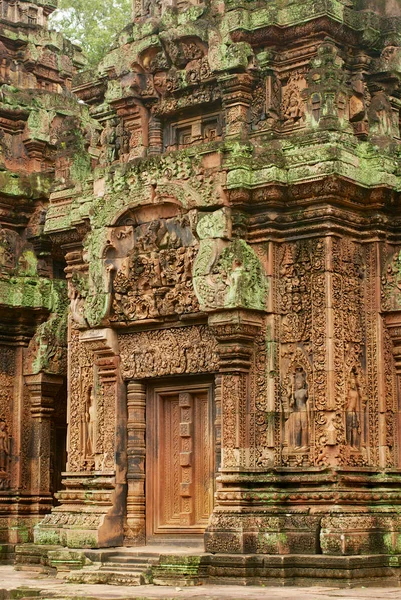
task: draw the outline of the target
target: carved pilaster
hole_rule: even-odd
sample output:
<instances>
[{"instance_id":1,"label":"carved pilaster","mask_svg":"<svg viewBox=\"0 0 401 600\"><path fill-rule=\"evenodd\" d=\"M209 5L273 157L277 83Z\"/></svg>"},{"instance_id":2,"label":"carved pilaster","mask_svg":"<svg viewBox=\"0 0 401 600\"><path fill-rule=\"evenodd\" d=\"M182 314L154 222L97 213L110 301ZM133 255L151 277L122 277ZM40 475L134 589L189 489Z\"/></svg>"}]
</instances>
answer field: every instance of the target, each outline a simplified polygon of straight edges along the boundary
<instances>
[{"instance_id":1,"label":"carved pilaster","mask_svg":"<svg viewBox=\"0 0 401 600\"><path fill-rule=\"evenodd\" d=\"M212 328L219 345L218 349L220 362L221 383L222 461L221 471L240 470L248 466L249 438L247 426L247 415L249 404L249 373L251 365L251 359L255 337L262 325L262 315L256 312L240 310L235 310L213 314L209 319L209 324Z\"/></svg>"},{"instance_id":2,"label":"carved pilaster","mask_svg":"<svg viewBox=\"0 0 401 600\"><path fill-rule=\"evenodd\" d=\"M234 137L236 138L245 139L248 133L249 110L252 100L252 77L248 74L227 75L221 80L223 95L223 104L225 109L226 119L226 138Z\"/></svg>"},{"instance_id":3,"label":"carved pilaster","mask_svg":"<svg viewBox=\"0 0 401 600\"><path fill-rule=\"evenodd\" d=\"M25 381L30 393L31 401L31 413L33 421L32 438L31 471L31 476L32 486L31 490L33 494L50 495L51 491L51 418L54 411L54 399L62 386L64 378L60 376L42 373L25 375Z\"/></svg>"},{"instance_id":4,"label":"carved pilaster","mask_svg":"<svg viewBox=\"0 0 401 600\"><path fill-rule=\"evenodd\" d=\"M215 410L215 467L217 473L221 466L221 403L222 387L221 374L215 376L215 390L214 394Z\"/></svg>"},{"instance_id":5,"label":"carved pilaster","mask_svg":"<svg viewBox=\"0 0 401 600\"><path fill-rule=\"evenodd\" d=\"M221 458L220 477L218 478L219 490L216 496L216 503L210 525L205 534L205 546L207 551L223 551L230 546L230 552L243 551L245 538L238 532L229 532L220 527L220 519L231 518L232 514L233 498L240 499L240 494L236 493L241 487L241 476L251 470L251 456L256 455L255 440L251 433L251 425L250 407L252 403L251 368L255 342L263 325L263 313L259 312L239 309L211 314L209 324L218 342L219 366L221 386L218 399L221 404ZM242 509L237 505L235 509L236 514ZM233 517L233 522L237 521L239 517Z\"/></svg>"},{"instance_id":6,"label":"carved pilaster","mask_svg":"<svg viewBox=\"0 0 401 600\"><path fill-rule=\"evenodd\" d=\"M127 430L127 482L128 486L127 493L127 519L125 529L125 545L139 545L145 543L145 460L146 450L145 441L146 425L145 418L146 396L146 386L140 382L133 381L128 383L127 406L128 413Z\"/></svg>"},{"instance_id":7,"label":"carved pilaster","mask_svg":"<svg viewBox=\"0 0 401 600\"><path fill-rule=\"evenodd\" d=\"M158 154L162 152L163 148L163 127L161 119L153 115L149 122L149 147L148 154Z\"/></svg>"},{"instance_id":8,"label":"carved pilaster","mask_svg":"<svg viewBox=\"0 0 401 600\"><path fill-rule=\"evenodd\" d=\"M79 333L76 329L71 331L69 361L68 418L68 463L63 482L66 489L57 494L60 504L35 530L35 542L40 543L59 543L72 547L99 547L121 545L123 537L123 517L125 509L124 503L126 494L125 417L125 393L119 374L119 363L117 337L111 329L95 329Z\"/></svg>"},{"instance_id":9,"label":"carved pilaster","mask_svg":"<svg viewBox=\"0 0 401 600\"><path fill-rule=\"evenodd\" d=\"M395 410L395 422L394 424L396 428L395 437L398 442L398 455L396 458L399 467L401 464L401 445L399 442L401 435L401 311L395 311L386 315L385 323L392 342L392 347L395 375L395 382L396 400L394 408ZM384 424L384 429L389 426L388 424Z\"/></svg>"}]
</instances>

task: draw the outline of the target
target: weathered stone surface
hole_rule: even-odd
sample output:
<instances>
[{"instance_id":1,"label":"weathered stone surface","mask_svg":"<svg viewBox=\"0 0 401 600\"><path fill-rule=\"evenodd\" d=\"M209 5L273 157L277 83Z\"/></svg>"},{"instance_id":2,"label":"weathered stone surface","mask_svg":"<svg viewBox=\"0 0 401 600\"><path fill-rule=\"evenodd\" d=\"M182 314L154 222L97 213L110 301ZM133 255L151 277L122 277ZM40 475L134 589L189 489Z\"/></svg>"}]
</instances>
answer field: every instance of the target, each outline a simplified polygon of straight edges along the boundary
<instances>
[{"instance_id":1,"label":"weathered stone surface","mask_svg":"<svg viewBox=\"0 0 401 600\"><path fill-rule=\"evenodd\" d=\"M307 578L335 577L336 568L349 580L365 581L367 564L377 557L375 577L397 576L400 541L401 324L400 149L401 5L399 1L345 0L271 2L134 0L131 21L97 69L76 73L84 64L79 50L45 27L52 3L1 3L0 78L0 383L0 539L9 544L34 540L78 549L141 544L166 538L203 540L212 556L207 576L248 581L298 577L302 556L312 556ZM184 580L199 577L183 568ZM159 577L169 578L169 565Z\"/></svg>"}]
</instances>

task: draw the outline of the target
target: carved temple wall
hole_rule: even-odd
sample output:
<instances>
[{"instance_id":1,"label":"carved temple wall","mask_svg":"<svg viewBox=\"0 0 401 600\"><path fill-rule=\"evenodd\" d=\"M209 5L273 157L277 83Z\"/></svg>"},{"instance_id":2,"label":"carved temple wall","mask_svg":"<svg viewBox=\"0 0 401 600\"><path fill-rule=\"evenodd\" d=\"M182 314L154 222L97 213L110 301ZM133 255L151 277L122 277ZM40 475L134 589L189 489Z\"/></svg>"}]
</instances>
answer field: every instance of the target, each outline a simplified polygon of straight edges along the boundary
<instances>
[{"instance_id":1,"label":"carved temple wall","mask_svg":"<svg viewBox=\"0 0 401 600\"><path fill-rule=\"evenodd\" d=\"M53 506L52 495L60 484L56 463L58 458L62 460L65 456L63 438L66 434L65 419L66 399L62 389L63 377L49 376L46 381L36 374L27 374L27 361L28 351L25 343L1 344L0 379L1 383L0 402L0 450L1 510L0 533L2 543L18 543L33 540L33 528ZM42 393L48 402L44 415L40 404L43 398ZM61 442L56 437L61 433Z\"/></svg>"},{"instance_id":2,"label":"carved temple wall","mask_svg":"<svg viewBox=\"0 0 401 600\"><path fill-rule=\"evenodd\" d=\"M388 311L390 291L380 295L379 280L384 288L394 286L391 264L399 258L380 242L358 240L357 236L322 235L307 239L239 245L230 240L231 217L226 213L223 227L207 231L204 215L191 234L180 227L187 217L148 222L139 226L117 225L108 232L102 265L104 278L111 274L107 305L109 327L89 329L83 318L87 305L78 306L79 294L72 294L69 343L68 462L63 484L68 488L57 495L61 504L41 524L36 533L38 542L56 541L70 546L137 545L146 541L146 475L148 410L148 387L159 381L194 381L212 375L216 403L215 445L209 452L218 454L214 508L204 540L210 552L303 553L371 552L378 548L376 518L382 519L381 530L398 531L397 512L379 509L384 498L398 502L396 483L374 496L370 482L382 472L399 469L398 425L399 421L393 348L383 309ZM264 311L252 291L255 281L262 281L266 291ZM77 283L76 261L69 270L71 286ZM191 241L190 252L181 250L184 238ZM359 511L376 514L358 521ZM343 526L354 521L344 538ZM194 301L193 280L200 300ZM208 264L205 259L212 251L214 260ZM221 213L211 213L216 221Z\"/></svg>"},{"instance_id":3,"label":"carved temple wall","mask_svg":"<svg viewBox=\"0 0 401 600\"><path fill-rule=\"evenodd\" d=\"M24 539L44 545L90 548L149 543L170 528L178 536L197 531L209 553L279 555L382 556L386 566L401 547L401 341L400 80L401 66L399 1L337 0L258 4L235 2L134 0L132 18L116 44L93 70L72 75L83 66L80 50L45 27L53 6L43 2L0 2L2 40L0 44L0 499L0 541L13 544ZM167 509L155 500L160 464L177 475L165 494L177 512L166 526ZM159 424L165 414L171 427ZM197 464L195 454L207 457Z\"/></svg>"}]
</instances>

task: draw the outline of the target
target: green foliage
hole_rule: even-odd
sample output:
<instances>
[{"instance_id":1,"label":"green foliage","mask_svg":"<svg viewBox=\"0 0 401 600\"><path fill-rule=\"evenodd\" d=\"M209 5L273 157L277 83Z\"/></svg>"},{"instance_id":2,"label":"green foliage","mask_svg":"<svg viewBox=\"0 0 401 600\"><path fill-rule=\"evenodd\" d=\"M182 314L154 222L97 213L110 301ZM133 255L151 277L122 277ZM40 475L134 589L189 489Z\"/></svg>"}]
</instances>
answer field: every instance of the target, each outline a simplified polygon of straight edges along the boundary
<instances>
[{"instance_id":1,"label":"green foliage","mask_svg":"<svg viewBox=\"0 0 401 600\"><path fill-rule=\"evenodd\" d=\"M131 0L59 0L58 4L59 8L50 17L50 27L62 32L71 41L80 45L87 57L90 66L96 65L103 57L119 32L130 22L131 8Z\"/></svg>"}]
</instances>

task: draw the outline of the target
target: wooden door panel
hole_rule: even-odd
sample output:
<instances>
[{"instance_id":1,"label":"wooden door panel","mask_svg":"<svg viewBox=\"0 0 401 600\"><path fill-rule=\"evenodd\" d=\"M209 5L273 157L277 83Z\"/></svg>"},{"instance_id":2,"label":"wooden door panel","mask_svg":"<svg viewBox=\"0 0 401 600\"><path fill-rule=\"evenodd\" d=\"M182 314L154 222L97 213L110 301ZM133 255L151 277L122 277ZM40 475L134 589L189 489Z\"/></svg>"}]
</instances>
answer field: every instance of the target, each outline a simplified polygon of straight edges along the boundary
<instances>
[{"instance_id":1,"label":"wooden door panel","mask_svg":"<svg viewBox=\"0 0 401 600\"><path fill-rule=\"evenodd\" d=\"M195 465L196 469L194 476L196 506L195 508L196 520L206 528L209 517L213 509L213 496L210 492L210 483L211 471L210 458L213 454L213 445L211 437L211 428L209 425L209 414L210 412L207 394L196 396L195 407L195 411L196 435L194 436L195 444L194 455L206 458L202 461L196 461Z\"/></svg>"},{"instance_id":2,"label":"wooden door panel","mask_svg":"<svg viewBox=\"0 0 401 600\"><path fill-rule=\"evenodd\" d=\"M211 393L211 386L198 387L188 389L167 388L153 390L149 397L147 471L147 535L203 533L213 508L213 462L214 458Z\"/></svg>"},{"instance_id":3,"label":"wooden door panel","mask_svg":"<svg viewBox=\"0 0 401 600\"><path fill-rule=\"evenodd\" d=\"M179 404L178 395L173 397L167 397L160 395L158 398L158 421L159 425L158 436L159 441L158 446L158 462L157 466L159 485L159 498L163 495L164 501L158 503L158 522L159 526L165 526L176 527L180 525L179 469L180 453L178 436L176 434L179 423Z\"/></svg>"}]
</instances>

